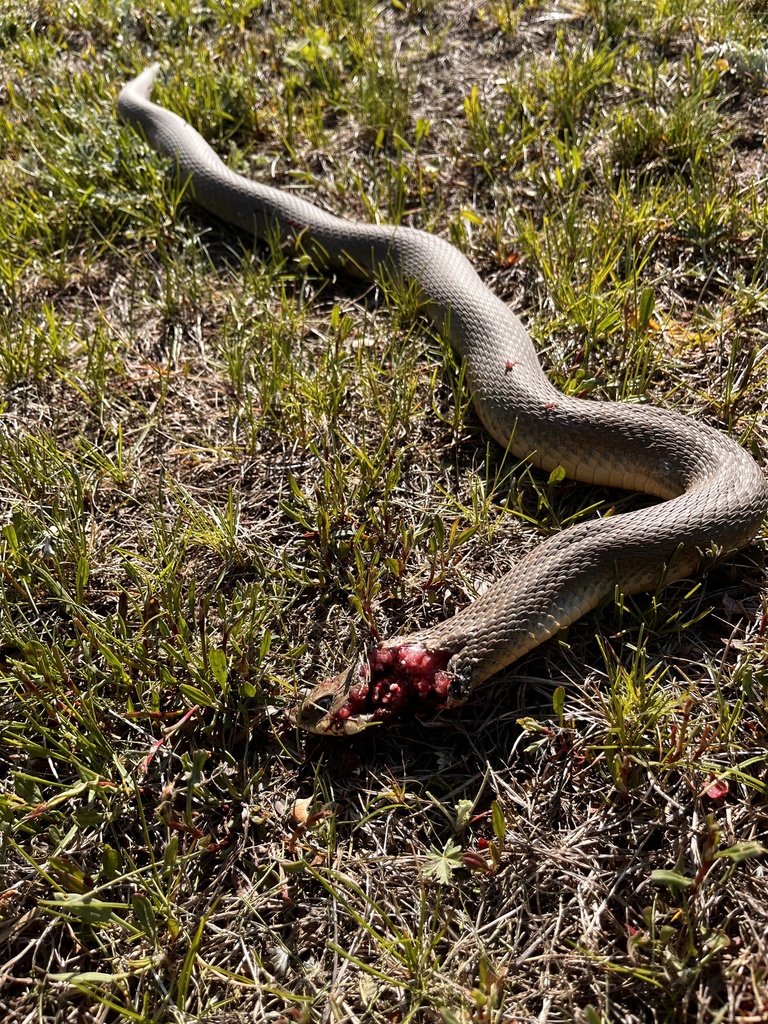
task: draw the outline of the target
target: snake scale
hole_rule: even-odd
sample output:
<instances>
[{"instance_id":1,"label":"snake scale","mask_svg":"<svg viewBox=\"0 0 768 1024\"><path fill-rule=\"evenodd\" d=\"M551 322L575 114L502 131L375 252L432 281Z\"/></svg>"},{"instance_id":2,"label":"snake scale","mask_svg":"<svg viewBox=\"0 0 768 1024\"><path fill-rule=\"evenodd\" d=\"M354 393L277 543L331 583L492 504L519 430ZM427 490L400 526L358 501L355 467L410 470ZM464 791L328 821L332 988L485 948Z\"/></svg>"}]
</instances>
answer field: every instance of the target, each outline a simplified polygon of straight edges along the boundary
<instances>
[{"instance_id":1,"label":"snake scale","mask_svg":"<svg viewBox=\"0 0 768 1024\"><path fill-rule=\"evenodd\" d=\"M559 467L577 481L645 492L663 500L650 507L573 526L545 540L468 607L429 629L383 641L360 656L342 673L317 685L299 710L298 722L308 730L329 735L350 735L370 724L461 704L477 686L618 591L633 594L690 575L705 549L735 550L751 542L768 511L768 483L754 459L725 434L676 412L637 404L581 400L558 392L543 373L530 337L516 316L487 288L466 258L451 244L422 230L359 223L336 217L291 194L233 174L198 133L180 117L150 100L159 66L153 65L123 87L118 104L121 118L141 128L152 147L175 160L181 180L189 184L196 202L221 219L263 238L278 238L285 248L307 254L320 269L337 268L364 278L388 277L417 287L423 309L464 359L474 404L487 431L503 446L547 472Z\"/></svg>"}]
</instances>

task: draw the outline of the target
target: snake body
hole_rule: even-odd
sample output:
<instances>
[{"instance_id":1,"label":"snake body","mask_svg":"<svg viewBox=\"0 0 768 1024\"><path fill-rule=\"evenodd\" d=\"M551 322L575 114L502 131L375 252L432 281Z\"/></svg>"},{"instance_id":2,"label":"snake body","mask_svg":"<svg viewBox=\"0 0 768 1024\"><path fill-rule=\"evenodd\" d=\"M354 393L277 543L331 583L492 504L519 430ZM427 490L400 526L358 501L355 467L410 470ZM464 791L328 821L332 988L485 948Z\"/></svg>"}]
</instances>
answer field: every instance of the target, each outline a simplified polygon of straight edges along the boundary
<instances>
[{"instance_id":1,"label":"snake body","mask_svg":"<svg viewBox=\"0 0 768 1024\"><path fill-rule=\"evenodd\" d=\"M531 338L517 318L484 284L467 259L452 244L422 230L359 223L336 217L293 195L234 174L188 122L149 100L158 69L155 64L123 87L118 103L122 119L140 127L153 147L175 160L182 181L189 183L196 202L225 221L309 255L320 268L338 268L366 279L382 275L417 287L424 309L464 359L475 408L490 435L518 456L549 472L559 466L574 480L644 492L662 499L661 504L575 526L548 538L462 612L430 629L385 641L367 652L339 675L319 684L300 708L299 724L312 731L333 735L351 734L372 723L461 703L474 688L617 591L630 595L683 577L695 570L704 549L735 550L750 543L768 511L768 483L754 459L729 437L707 425L666 409L619 402L594 402L566 396L553 387L541 369Z\"/></svg>"}]
</instances>

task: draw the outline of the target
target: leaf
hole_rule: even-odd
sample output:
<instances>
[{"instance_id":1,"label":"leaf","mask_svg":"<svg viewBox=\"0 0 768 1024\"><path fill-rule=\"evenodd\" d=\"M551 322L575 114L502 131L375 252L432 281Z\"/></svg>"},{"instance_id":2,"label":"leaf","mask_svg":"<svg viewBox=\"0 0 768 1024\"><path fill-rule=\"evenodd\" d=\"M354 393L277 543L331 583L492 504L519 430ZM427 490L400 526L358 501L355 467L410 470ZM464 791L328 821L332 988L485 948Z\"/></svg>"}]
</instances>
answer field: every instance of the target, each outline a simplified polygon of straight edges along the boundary
<instances>
[{"instance_id":1,"label":"leaf","mask_svg":"<svg viewBox=\"0 0 768 1024\"><path fill-rule=\"evenodd\" d=\"M140 927L145 936L153 942L156 942L157 929L156 917L151 903L147 897L141 893L135 893L132 897L131 902L131 906L135 920Z\"/></svg>"},{"instance_id":2,"label":"leaf","mask_svg":"<svg viewBox=\"0 0 768 1024\"><path fill-rule=\"evenodd\" d=\"M648 287L642 291L638 307L638 329L640 333L645 333L650 323L654 308L655 299L654 298L654 292L652 288Z\"/></svg>"},{"instance_id":3,"label":"leaf","mask_svg":"<svg viewBox=\"0 0 768 1024\"><path fill-rule=\"evenodd\" d=\"M466 799L458 800L456 807L455 824L455 828L457 832L462 831L466 828L470 821L475 802Z\"/></svg>"},{"instance_id":4,"label":"leaf","mask_svg":"<svg viewBox=\"0 0 768 1024\"><path fill-rule=\"evenodd\" d=\"M414 130L416 146L427 136L431 127L431 121L423 118L418 118Z\"/></svg>"},{"instance_id":5,"label":"leaf","mask_svg":"<svg viewBox=\"0 0 768 1024\"><path fill-rule=\"evenodd\" d=\"M495 871L499 866L501 862L501 846L498 842L492 841L488 844L488 850L492 868Z\"/></svg>"},{"instance_id":6,"label":"leaf","mask_svg":"<svg viewBox=\"0 0 768 1024\"><path fill-rule=\"evenodd\" d=\"M89 984L112 984L117 980L135 977L132 973L123 972L114 974L110 973L94 971L87 972L76 972L50 973L46 974L46 978L54 981L68 983L74 986L78 984L88 985Z\"/></svg>"},{"instance_id":7,"label":"leaf","mask_svg":"<svg viewBox=\"0 0 768 1024\"><path fill-rule=\"evenodd\" d=\"M726 796L729 790L729 786L727 781L723 779L714 782L708 786L704 793L706 797L712 800L716 800L721 799Z\"/></svg>"},{"instance_id":8,"label":"leaf","mask_svg":"<svg viewBox=\"0 0 768 1024\"><path fill-rule=\"evenodd\" d=\"M215 708L218 703L217 697L212 692L206 692L196 686L183 682L180 686L180 690L191 702L207 708Z\"/></svg>"},{"instance_id":9,"label":"leaf","mask_svg":"<svg viewBox=\"0 0 768 1024\"><path fill-rule=\"evenodd\" d=\"M225 653L219 649L214 649L209 652L209 664L214 677L222 689L226 691L227 681L227 658Z\"/></svg>"},{"instance_id":10,"label":"leaf","mask_svg":"<svg viewBox=\"0 0 768 1024\"><path fill-rule=\"evenodd\" d=\"M168 868L175 868L176 866L178 854L178 838L175 834L168 842L163 854L163 863Z\"/></svg>"},{"instance_id":11,"label":"leaf","mask_svg":"<svg viewBox=\"0 0 768 1024\"><path fill-rule=\"evenodd\" d=\"M553 694L553 707L556 715L557 715L560 727L562 728L563 724L563 718L565 695L564 687L558 685Z\"/></svg>"},{"instance_id":12,"label":"leaf","mask_svg":"<svg viewBox=\"0 0 768 1024\"><path fill-rule=\"evenodd\" d=\"M491 874L493 870L492 864L481 854L469 851L461 856L462 864L469 870L485 874Z\"/></svg>"},{"instance_id":13,"label":"leaf","mask_svg":"<svg viewBox=\"0 0 768 1024\"><path fill-rule=\"evenodd\" d=\"M535 732L549 734L549 729L537 720L531 717L517 718L517 724L526 732Z\"/></svg>"},{"instance_id":14,"label":"leaf","mask_svg":"<svg viewBox=\"0 0 768 1024\"><path fill-rule=\"evenodd\" d=\"M115 911L127 913L129 909L125 903L102 901L92 897L74 893L57 893L53 900L43 900L39 904L58 914L70 915L94 927L106 927L110 925L117 925L125 929L131 930L125 922Z\"/></svg>"},{"instance_id":15,"label":"leaf","mask_svg":"<svg viewBox=\"0 0 768 1024\"><path fill-rule=\"evenodd\" d=\"M19 552L19 543L17 535L13 525L9 523L1 529L2 534L6 540L12 553L15 555Z\"/></svg>"},{"instance_id":16,"label":"leaf","mask_svg":"<svg viewBox=\"0 0 768 1024\"><path fill-rule=\"evenodd\" d=\"M93 888L92 880L86 879L81 868L73 862L66 858L52 856L49 860L49 870L63 888L69 893L85 895Z\"/></svg>"},{"instance_id":17,"label":"leaf","mask_svg":"<svg viewBox=\"0 0 768 1024\"><path fill-rule=\"evenodd\" d=\"M506 834L506 821L502 810L498 802L494 800L491 805L492 823L494 834L499 842L503 844Z\"/></svg>"},{"instance_id":18,"label":"leaf","mask_svg":"<svg viewBox=\"0 0 768 1024\"><path fill-rule=\"evenodd\" d=\"M78 559L76 582L76 595L78 603L82 604L89 577L89 565L88 560L82 556Z\"/></svg>"},{"instance_id":19,"label":"leaf","mask_svg":"<svg viewBox=\"0 0 768 1024\"><path fill-rule=\"evenodd\" d=\"M269 629L265 629L259 647L259 662L263 661L269 652L271 647L272 635Z\"/></svg>"},{"instance_id":20,"label":"leaf","mask_svg":"<svg viewBox=\"0 0 768 1024\"><path fill-rule=\"evenodd\" d=\"M119 875L121 867L120 859L118 851L105 842L102 853L102 872L107 879L112 881Z\"/></svg>"},{"instance_id":21,"label":"leaf","mask_svg":"<svg viewBox=\"0 0 768 1024\"><path fill-rule=\"evenodd\" d=\"M462 867L461 847L449 840L441 851L432 848L426 859L423 869L423 874L427 877L431 877L441 883L449 882L454 871Z\"/></svg>"},{"instance_id":22,"label":"leaf","mask_svg":"<svg viewBox=\"0 0 768 1024\"><path fill-rule=\"evenodd\" d=\"M694 883L693 879L673 870L658 869L651 872L651 881L659 885L665 885L672 889L683 889L690 888Z\"/></svg>"},{"instance_id":23,"label":"leaf","mask_svg":"<svg viewBox=\"0 0 768 1024\"><path fill-rule=\"evenodd\" d=\"M745 842L737 843L726 849L718 851L715 855L716 858L727 858L731 860L736 864L750 857L766 855L768 853L768 849L756 841L747 841Z\"/></svg>"}]
</instances>

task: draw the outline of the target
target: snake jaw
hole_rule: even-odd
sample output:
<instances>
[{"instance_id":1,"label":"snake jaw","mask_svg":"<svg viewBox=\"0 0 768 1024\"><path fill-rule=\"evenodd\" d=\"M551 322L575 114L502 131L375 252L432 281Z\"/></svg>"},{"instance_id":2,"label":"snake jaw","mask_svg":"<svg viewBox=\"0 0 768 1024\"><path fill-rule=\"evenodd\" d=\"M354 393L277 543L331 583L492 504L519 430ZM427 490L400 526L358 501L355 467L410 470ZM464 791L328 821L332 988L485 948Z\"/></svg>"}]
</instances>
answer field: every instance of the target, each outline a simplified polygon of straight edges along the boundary
<instances>
[{"instance_id":1,"label":"snake jaw","mask_svg":"<svg viewBox=\"0 0 768 1024\"><path fill-rule=\"evenodd\" d=\"M347 736L356 734L371 726L408 717L427 714L462 703L466 696L470 683L467 666L462 666L455 674L451 669L451 652L443 649L432 650L419 641L395 639L375 647L338 675L319 684L300 707L297 719L298 726L308 731L329 736Z\"/></svg>"},{"instance_id":2,"label":"snake jaw","mask_svg":"<svg viewBox=\"0 0 768 1024\"><path fill-rule=\"evenodd\" d=\"M352 719L347 708L351 701L350 691L359 678L363 668L363 659L357 661L336 676L323 681L317 685L301 705L297 717L297 724L303 730L322 735L337 736L355 735L371 724L371 715L357 715Z\"/></svg>"}]
</instances>

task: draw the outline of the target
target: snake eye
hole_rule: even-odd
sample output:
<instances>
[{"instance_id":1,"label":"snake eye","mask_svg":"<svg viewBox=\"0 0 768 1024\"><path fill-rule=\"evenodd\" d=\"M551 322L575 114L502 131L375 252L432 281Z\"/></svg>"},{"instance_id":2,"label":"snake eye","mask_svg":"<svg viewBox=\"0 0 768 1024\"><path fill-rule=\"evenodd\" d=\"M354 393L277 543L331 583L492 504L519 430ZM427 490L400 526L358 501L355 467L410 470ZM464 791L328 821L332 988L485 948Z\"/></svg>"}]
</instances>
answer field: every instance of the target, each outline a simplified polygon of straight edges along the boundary
<instances>
[{"instance_id":1,"label":"snake eye","mask_svg":"<svg viewBox=\"0 0 768 1024\"><path fill-rule=\"evenodd\" d=\"M333 704L335 697L333 693L327 693L317 698L312 701L313 705L323 711L329 711Z\"/></svg>"}]
</instances>

